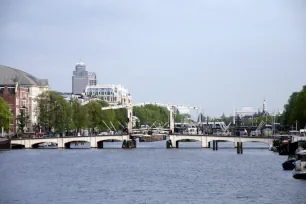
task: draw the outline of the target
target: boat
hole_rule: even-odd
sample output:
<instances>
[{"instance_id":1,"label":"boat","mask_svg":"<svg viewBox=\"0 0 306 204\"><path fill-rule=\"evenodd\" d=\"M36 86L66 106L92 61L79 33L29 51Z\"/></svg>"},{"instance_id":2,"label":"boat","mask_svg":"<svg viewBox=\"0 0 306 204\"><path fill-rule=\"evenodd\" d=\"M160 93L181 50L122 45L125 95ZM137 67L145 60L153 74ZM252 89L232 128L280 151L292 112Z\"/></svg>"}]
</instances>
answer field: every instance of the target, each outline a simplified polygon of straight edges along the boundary
<instances>
[{"instance_id":1,"label":"boat","mask_svg":"<svg viewBox=\"0 0 306 204\"><path fill-rule=\"evenodd\" d=\"M301 151L296 154L297 156L297 161L295 163L295 169L293 171L293 177L296 179L306 179L306 150L303 150Z\"/></svg>"},{"instance_id":2,"label":"boat","mask_svg":"<svg viewBox=\"0 0 306 204\"><path fill-rule=\"evenodd\" d=\"M46 142L38 144L38 147L36 148L49 149L57 148L57 144L55 143L49 142Z\"/></svg>"},{"instance_id":3,"label":"boat","mask_svg":"<svg viewBox=\"0 0 306 204\"><path fill-rule=\"evenodd\" d=\"M11 148L11 140L9 139L4 138L0 138L0 150L10 150Z\"/></svg>"},{"instance_id":4,"label":"boat","mask_svg":"<svg viewBox=\"0 0 306 204\"><path fill-rule=\"evenodd\" d=\"M285 161L282 165L283 169L286 170L293 170L295 167L295 162L297 158L297 155L289 155L287 161Z\"/></svg>"}]
</instances>

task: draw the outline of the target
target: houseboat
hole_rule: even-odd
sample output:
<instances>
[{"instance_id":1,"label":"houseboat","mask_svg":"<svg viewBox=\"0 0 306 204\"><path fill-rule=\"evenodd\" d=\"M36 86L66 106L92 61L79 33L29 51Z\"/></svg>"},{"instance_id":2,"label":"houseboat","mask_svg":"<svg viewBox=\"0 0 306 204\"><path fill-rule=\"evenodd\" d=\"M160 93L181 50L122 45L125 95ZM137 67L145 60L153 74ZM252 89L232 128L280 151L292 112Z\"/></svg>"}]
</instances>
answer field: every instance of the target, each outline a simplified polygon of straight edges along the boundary
<instances>
[{"instance_id":1,"label":"houseboat","mask_svg":"<svg viewBox=\"0 0 306 204\"><path fill-rule=\"evenodd\" d=\"M293 177L297 179L306 179L306 150L303 150L301 151L296 154L297 156L297 161L295 163L295 169L293 171Z\"/></svg>"},{"instance_id":2,"label":"houseboat","mask_svg":"<svg viewBox=\"0 0 306 204\"><path fill-rule=\"evenodd\" d=\"M0 138L0 150L10 150L11 148L11 140L9 139L4 138Z\"/></svg>"}]
</instances>

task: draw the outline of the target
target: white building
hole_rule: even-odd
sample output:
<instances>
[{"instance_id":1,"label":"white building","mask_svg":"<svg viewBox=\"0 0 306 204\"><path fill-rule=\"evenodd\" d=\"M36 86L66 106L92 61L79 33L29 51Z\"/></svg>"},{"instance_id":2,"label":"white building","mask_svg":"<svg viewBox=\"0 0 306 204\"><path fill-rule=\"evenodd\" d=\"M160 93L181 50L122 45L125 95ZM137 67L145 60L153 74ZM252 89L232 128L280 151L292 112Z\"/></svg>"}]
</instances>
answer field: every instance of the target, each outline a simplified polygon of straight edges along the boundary
<instances>
[{"instance_id":1,"label":"white building","mask_svg":"<svg viewBox=\"0 0 306 204\"><path fill-rule=\"evenodd\" d=\"M96 97L98 97L105 101L106 101L110 104L127 104L132 103L132 97L128 90L123 87L124 86L118 85L108 84L110 85L96 85L92 86L90 85L86 86L84 94L87 96Z\"/></svg>"},{"instance_id":2,"label":"white building","mask_svg":"<svg viewBox=\"0 0 306 204\"><path fill-rule=\"evenodd\" d=\"M75 70L74 72L73 70L72 83L72 93L75 94L79 94L83 93L87 85L96 85L97 83L96 73L86 71L86 65L81 61L78 63L76 63Z\"/></svg>"},{"instance_id":3,"label":"white building","mask_svg":"<svg viewBox=\"0 0 306 204\"><path fill-rule=\"evenodd\" d=\"M38 124L37 112L37 108L38 104L36 98L42 93L49 90L49 88L48 81L47 83L38 85L36 85L29 87L29 103L30 101L29 108L29 118L31 123L30 130L28 131L33 131L33 125Z\"/></svg>"},{"instance_id":4,"label":"white building","mask_svg":"<svg viewBox=\"0 0 306 204\"><path fill-rule=\"evenodd\" d=\"M241 117L249 116L253 116L256 112L254 108L252 107L242 107L241 109L237 110L236 109L236 114L234 115L237 115Z\"/></svg>"}]
</instances>

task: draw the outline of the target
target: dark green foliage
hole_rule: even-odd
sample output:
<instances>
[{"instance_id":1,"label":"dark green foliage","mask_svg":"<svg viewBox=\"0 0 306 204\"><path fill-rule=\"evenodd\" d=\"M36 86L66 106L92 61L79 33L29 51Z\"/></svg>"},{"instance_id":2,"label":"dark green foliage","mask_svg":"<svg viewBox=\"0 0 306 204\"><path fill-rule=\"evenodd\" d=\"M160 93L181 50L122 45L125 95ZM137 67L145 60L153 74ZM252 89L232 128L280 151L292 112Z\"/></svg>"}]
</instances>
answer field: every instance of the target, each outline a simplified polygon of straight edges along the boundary
<instances>
[{"instance_id":1,"label":"dark green foliage","mask_svg":"<svg viewBox=\"0 0 306 204\"><path fill-rule=\"evenodd\" d=\"M11 114L9 105L0 97L0 131L1 131L2 126L6 132L7 131L10 129L10 123L13 118L12 114Z\"/></svg>"},{"instance_id":2,"label":"dark green foliage","mask_svg":"<svg viewBox=\"0 0 306 204\"><path fill-rule=\"evenodd\" d=\"M71 117L72 115L71 104L66 101L62 96L55 92L51 91L49 91L42 93L37 99L38 105L37 109L38 119L40 124L43 128L44 130L48 132L52 130L56 131L54 132L62 133L69 130L71 125Z\"/></svg>"},{"instance_id":3,"label":"dark green foliage","mask_svg":"<svg viewBox=\"0 0 306 204\"><path fill-rule=\"evenodd\" d=\"M26 126L27 122L29 118L29 117L26 113L26 108L24 107L22 107L20 111L20 113L17 117L18 125L18 131L24 133L24 129Z\"/></svg>"},{"instance_id":4,"label":"dark green foliage","mask_svg":"<svg viewBox=\"0 0 306 204\"><path fill-rule=\"evenodd\" d=\"M288 102L284 107L284 112L282 118L283 121L285 125L290 126L294 125L295 128L295 124L297 120L298 122L298 129L301 129L305 127L306 123L306 86L303 86L302 90L299 92L293 92L289 98Z\"/></svg>"},{"instance_id":5,"label":"dark green foliage","mask_svg":"<svg viewBox=\"0 0 306 204\"><path fill-rule=\"evenodd\" d=\"M102 107L106 107L110 105L103 100L92 101L85 105L81 105L76 99L71 99L68 103L60 94L50 91L42 94L37 98L38 104L37 112L40 124L45 131L51 131L52 128L58 133L62 133L66 131L73 130L78 133L82 129L88 129L92 132L108 131L108 127L113 130L122 130L127 127L128 120L127 117L127 111L125 108L112 110L102 110ZM133 115L138 117L140 120L140 124L137 124L138 126L146 124L151 126L155 121L155 125L165 125L169 120L169 111L163 107L152 105L145 105L147 106L135 107L133 109ZM180 122L184 119L185 115L180 115L178 111L175 115L175 121ZM191 117L188 114L187 117Z\"/></svg>"},{"instance_id":6,"label":"dark green foliage","mask_svg":"<svg viewBox=\"0 0 306 204\"><path fill-rule=\"evenodd\" d=\"M155 121L155 125L159 124L163 125L167 122L169 121L169 112L166 108L154 105L146 105L144 106L138 107L134 107L133 110L135 116L139 118L140 122L140 125L148 125L152 126Z\"/></svg>"}]
</instances>

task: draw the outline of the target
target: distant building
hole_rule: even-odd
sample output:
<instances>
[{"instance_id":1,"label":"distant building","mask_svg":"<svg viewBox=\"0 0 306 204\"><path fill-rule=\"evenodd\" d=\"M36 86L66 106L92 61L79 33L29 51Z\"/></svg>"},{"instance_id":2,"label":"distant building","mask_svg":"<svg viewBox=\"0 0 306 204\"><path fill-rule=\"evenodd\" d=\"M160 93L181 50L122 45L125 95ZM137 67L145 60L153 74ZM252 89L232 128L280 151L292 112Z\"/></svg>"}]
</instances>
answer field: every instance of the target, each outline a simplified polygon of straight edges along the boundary
<instances>
[{"instance_id":1,"label":"distant building","mask_svg":"<svg viewBox=\"0 0 306 204\"><path fill-rule=\"evenodd\" d=\"M17 118L21 111L25 111L25 112L29 117L26 127L26 131L33 132L33 127L37 122L37 116L36 112L37 104L36 99L38 95L47 90L49 90L48 80L44 79L39 79L27 73L20 70L5 66L0 66L0 96L9 104L11 113L15 117L11 124L11 130L9 131L16 132L17 130Z\"/></svg>"},{"instance_id":2,"label":"distant building","mask_svg":"<svg viewBox=\"0 0 306 204\"><path fill-rule=\"evenodd\" d=\"M256 112L253 107L243 107L239 110L236 110L236 115L240 117L249 117L253 116Z\"/></svg>"},{"instance_id":3,"label":"distant building","mask_svg":"<svg viewBox=\"0 0 306 204\"><path fill-rule=\"evenodd\" d=\"M81 94L84 92L87 85L94 86L97 84L97 80L96 75L95 73L86 71L86 66L83 62L79 61L81 62L77 63L76 62L75 71L73 71L72 82L72 93L75 94Z\"/></svg>"},{"instance_id":4,"label":"distant building","mask_svg":"<svg viewBox=\"0 0 306 204\"><path fill-rule=\"evenodd\" d=\"M100 98L105 101L109 103L114 105L117 104L127 104L132 103L132 97L128 90L123 87L120 85L115 85L112 84L108 85L93 85L95 86L90 85L86 86L84 94L88 97L95 97Z\"/></svg>"},{"instance_id":5,"label":"distant building","mask_svg":"<svg viewBox=\"0 0 306 204\"><path fill-rule=\"evenodd\" d=\"M261 114L262 116L266 116L270 114L268 113L267 109L266 102L264 99L263 104L263 110Z\"/></svg>"}]
</instances>

